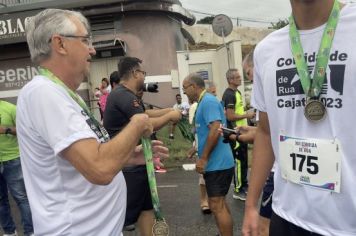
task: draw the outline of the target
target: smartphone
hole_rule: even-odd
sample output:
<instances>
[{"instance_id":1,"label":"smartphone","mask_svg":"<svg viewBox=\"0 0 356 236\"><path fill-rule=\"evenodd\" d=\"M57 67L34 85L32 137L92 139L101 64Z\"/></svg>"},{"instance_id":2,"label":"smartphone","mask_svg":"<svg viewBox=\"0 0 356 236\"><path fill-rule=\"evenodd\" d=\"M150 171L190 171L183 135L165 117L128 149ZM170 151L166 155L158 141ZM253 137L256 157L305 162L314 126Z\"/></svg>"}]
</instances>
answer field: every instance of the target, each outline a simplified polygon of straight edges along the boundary
<instances>
[{"instance_id":1,"label":"smartphone","mask_svg":"<svg viewBox=\"0 0 356 236\"><path fill-rule=\"evenodd\" d=\"M224 127L221 127L222 130L226 132L233 133L237 133L237 131L236 130Z\"/></svg>"}]
</instances>

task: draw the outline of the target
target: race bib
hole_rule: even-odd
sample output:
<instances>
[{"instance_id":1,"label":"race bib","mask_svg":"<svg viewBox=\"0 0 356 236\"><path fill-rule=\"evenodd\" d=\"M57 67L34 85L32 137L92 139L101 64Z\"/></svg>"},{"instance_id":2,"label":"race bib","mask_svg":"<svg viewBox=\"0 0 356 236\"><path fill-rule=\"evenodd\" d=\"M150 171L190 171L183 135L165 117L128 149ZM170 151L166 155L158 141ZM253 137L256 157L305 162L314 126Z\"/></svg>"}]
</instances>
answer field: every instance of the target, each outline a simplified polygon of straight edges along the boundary
<instances>
[{"instance_id":1,"label":"race bib","mask_svg":"<svg viewBox=\"0 0 356 236\"><path fill-rule=\"evenodd\" d=\"M340 193L341 177L341 164L342 154L340 142L336 140L310 139L297 137L291 137L283 135L280 135L279 145L280 163L282 177L287 180L297 184L314 187L315 188Z\"/></svg>"}]
</instances>

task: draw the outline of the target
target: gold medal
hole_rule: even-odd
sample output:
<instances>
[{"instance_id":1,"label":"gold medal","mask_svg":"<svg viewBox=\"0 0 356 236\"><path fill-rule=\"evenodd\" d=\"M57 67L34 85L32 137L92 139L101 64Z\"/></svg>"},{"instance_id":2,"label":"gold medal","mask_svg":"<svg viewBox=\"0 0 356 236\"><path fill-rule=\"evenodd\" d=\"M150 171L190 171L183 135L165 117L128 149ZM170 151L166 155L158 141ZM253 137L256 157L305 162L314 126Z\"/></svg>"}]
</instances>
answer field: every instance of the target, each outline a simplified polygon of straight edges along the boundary
<instances>
[{"instance_id":1,"label":"gold medal","mask_svg":"<svg viewBox=\"0 0 356 236\"><path fill-rule=\"evenodd\" d=\"M321 120L325 117L326 111L324 104L321 101L313 99L309 99L311 100L308 100L305 107L304 112L305 117L310 121L317 122Z\"/></svg>"},{"instance_id":2,"label":"gold medal","mask_svg":"<svg viewBox=\"0 0 356 236\"><path fill-rule=\"evenodd\" d=\"M153 236L168 236L169 234L169 228L167 223L163 220L156 220L153 226L152 230Z\"/></svg>"}]
</instances>

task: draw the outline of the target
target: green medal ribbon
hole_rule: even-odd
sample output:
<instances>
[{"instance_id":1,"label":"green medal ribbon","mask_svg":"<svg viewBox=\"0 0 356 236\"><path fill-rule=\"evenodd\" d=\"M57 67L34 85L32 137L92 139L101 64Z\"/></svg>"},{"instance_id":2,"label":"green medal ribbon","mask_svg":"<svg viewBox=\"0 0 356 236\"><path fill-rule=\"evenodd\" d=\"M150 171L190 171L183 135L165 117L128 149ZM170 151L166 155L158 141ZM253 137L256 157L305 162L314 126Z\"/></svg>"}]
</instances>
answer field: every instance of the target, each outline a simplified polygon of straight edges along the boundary
<instances>
[{"instance_id":1,"label":"green medal ribbon","mask_svg":"<svg viewBox=\"0 0 356 236\"><path fill-rule=\"evenodd\" d=\"M168 236L169 234L169 228L162 214L158 195L155 175L153 161L153 157L151 144L151 140L148 138L141 137L141 142L143 147L144 155L146 163L146 167L148 178L152 202L155 218L155 222L153 226L152 231L153 236Z\"/></svg>"},{"instance_id":2,"label":"green medal ribbon","mask_svg":"<svg viewBox=\"0 0 356 236\"><path fill-rule=\"evenodd\" d=\"M322 86L325 80L326 69L329 59L330 52L338 21L339 20L340 10L339 2L335 0L334 4L321 40L316 62L312 82L310 76L304 55L299 33L296 26L293 15L289 16L289 33L292 50L293 57L294 57L297 69L302 85L304 92L308 98L319 99L321 91Z\"/></svg>"},{"instance_id":3,"label":"green medal ribbon","mask_svg":"<svg viewBox=\"0 0 356 236\"><path fill-rule=\"evenodd\" d=\"M103 126L98 122L90 111L88 107L81 97L70 89L57 77L49 70L44 68L40 68L39 71L40 75L44 76L56 84L57 84L64 88L73 100L77 102L77 103L89 117L97 129L101 134L105 142L109 141L110 139L109 135ZM97 135L100 139L100 135L97 134Z\"/></svg>"},{"instance_id":4,"label":"green medal ribbon","mask_svg":"<svg viewBox=\"0 0 356 236\"><path fill-rule=\"evenodd\" d=\"M199 106L199 104L206 92L206 90L203 90L199 97L193 118L192 124L189 124L189 120L183 117L177 124L178 127L181 132L183 137L189 141L192 142L194 142L195 138L194 133L196 133L195 122L195 118L197 110Z\"/></svg>"},{"instance_id":5,"label":"green medal ribbon","mask_svg":"<svg viewBox=\"0 0 356 236\"><path fill-rule=\"evenodd\" d=\"M188 140L190 142L194 142L194 135L192 131L193 130L193 126L190 124L189 123L188 119L183 117L177 124L177 126L179 129L184 139Z\"/></svg>"},{"instance_id":6,"label":"green medal ribbon","mask_svg":"<svg viewBox=\"0 0 356 236\"><path fill-rule=\"evenodd\" d=\"M157 189L156 179L155 176L153 160L153 156L151 144L151 140L148 138L141 138L141 142L143 147L144 155L146 163L146 167L148 178L151 195L154 211L155 217L157 221L163 221L164 219L160 208L160 204Z\"/></svg>"},{"instance_id":7,"label":"green medal ribbon","mask_svg":"<svg viewBox=\"0 0 356 236\"><path fill-rule=\"evenodd\" d=\"M201 101L206 93L206 92L205 88L200 95L197 102L197 107L194 114L193 121L192 123L195 128L195 126L196 114L199 107Z\"/></svg>"}]
</instances>

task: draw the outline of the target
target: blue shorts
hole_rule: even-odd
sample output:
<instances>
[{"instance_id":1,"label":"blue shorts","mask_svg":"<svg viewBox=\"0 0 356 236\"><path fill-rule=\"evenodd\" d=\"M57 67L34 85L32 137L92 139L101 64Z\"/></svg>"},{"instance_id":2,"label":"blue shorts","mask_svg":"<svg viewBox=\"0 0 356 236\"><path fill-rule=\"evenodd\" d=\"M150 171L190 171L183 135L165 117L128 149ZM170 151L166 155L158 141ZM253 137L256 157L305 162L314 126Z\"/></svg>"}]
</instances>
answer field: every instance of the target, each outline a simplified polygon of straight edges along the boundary
<instances>
[{"instance_id":1,"label":"blue shorts","mask_svg":"<svg viewBox=\"0 0 356 236\"><path fill-rule=\"evenodd\" d=\"M271 219L272 213L272 200L274 188L274 172L271 172L267 180L263 189L263 193L261 202L260 211L260 216Z\"/></svg>"}]
</instances>

